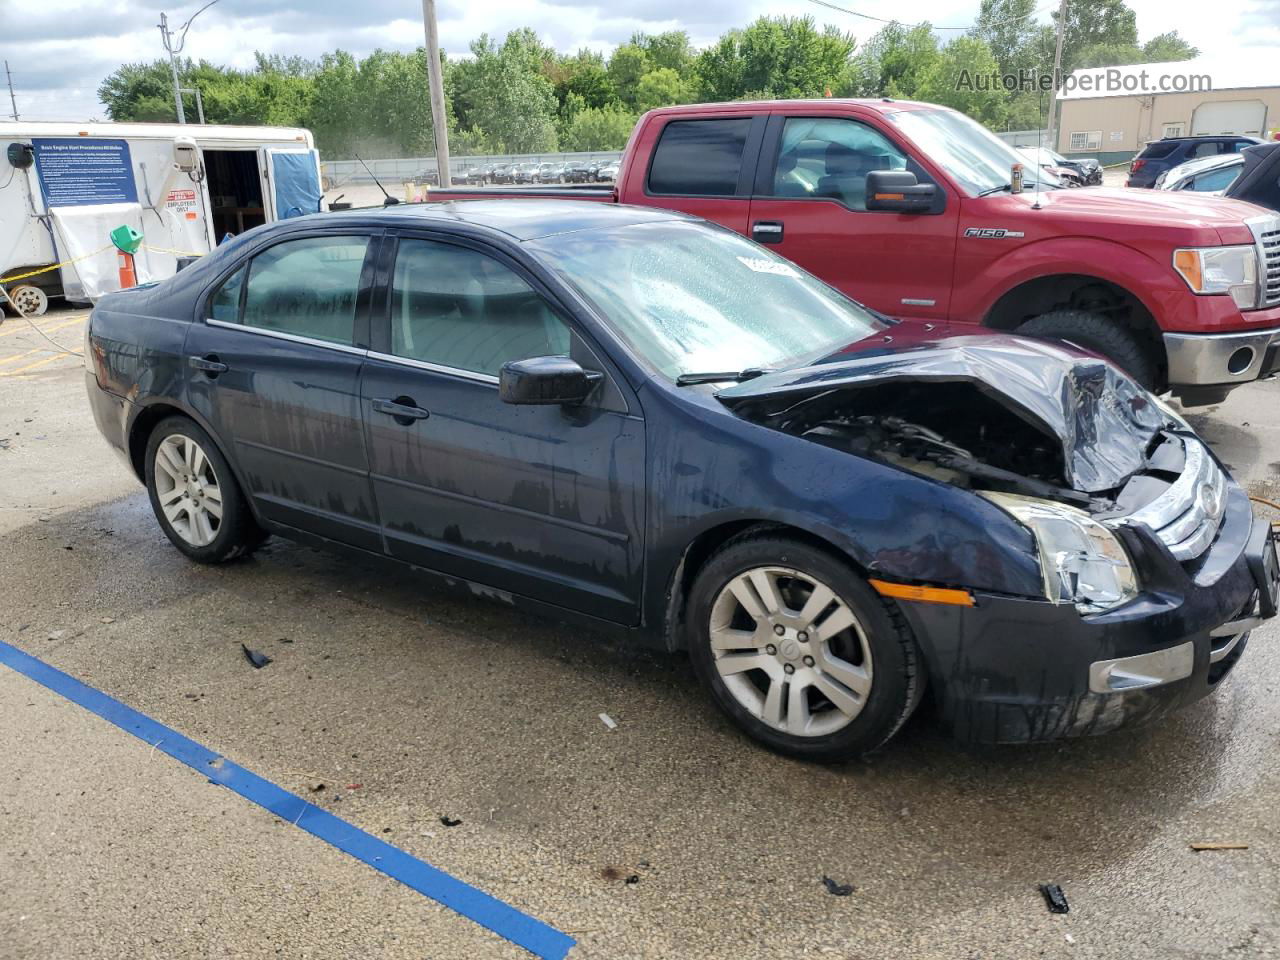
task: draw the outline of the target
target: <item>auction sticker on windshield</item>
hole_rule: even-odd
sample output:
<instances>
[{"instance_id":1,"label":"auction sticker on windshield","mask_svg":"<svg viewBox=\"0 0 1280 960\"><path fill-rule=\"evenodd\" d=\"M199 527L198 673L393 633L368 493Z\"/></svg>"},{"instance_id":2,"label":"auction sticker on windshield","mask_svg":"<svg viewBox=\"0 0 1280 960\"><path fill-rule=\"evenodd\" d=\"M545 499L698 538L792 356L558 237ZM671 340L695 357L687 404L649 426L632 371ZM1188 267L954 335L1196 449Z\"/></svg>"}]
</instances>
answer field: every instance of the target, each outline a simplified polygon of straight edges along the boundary
<instances>
[{"instance_id":1,"label":"auction sticker on windshield","mask_svg":"<svg viewBox=\"0 0 1280 960\"><path fill-rule=\"evenodd\" d=\"M753 271L759 273L765 273L783 276L795 277L799 275L795 268L786 263L763 258L737 256L736 259Z\"/></svg>"}]
</instances>

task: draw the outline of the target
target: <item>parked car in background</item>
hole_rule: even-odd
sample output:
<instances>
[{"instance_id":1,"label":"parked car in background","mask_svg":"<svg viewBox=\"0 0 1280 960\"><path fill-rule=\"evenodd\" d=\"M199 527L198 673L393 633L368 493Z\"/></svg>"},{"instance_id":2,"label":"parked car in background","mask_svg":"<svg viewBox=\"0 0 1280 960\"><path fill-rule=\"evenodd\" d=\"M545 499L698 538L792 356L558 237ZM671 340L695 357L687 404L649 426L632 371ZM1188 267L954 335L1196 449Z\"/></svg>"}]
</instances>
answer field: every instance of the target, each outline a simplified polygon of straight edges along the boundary
<instances>
[{"instance_id":1,"label":"parked car in background","mask_svg":"<svg viewBox=\"0 0 1280 960\"><path fill-rule=\"evenodd\" d=\"M438 172L434 169L420 171L415 174L412 179L416 184L425 184L435 186L439 185L439 179Z\"/></svg>"},{"instance_id":2,"label":"parked car in background","mask_svg":"<svg viewBox=\"0 0 1280 960\"><path fill-rule=\"evenodd\" d=\"M1244 159L1242 154L1223 154L1195 159L1164 171L1157 177L1154 187L1159 190L1185 190L1222 195L1240 173L1243 168Z\"/></svg>"},{"instance_id":3,"label":"parked car in background","mask_svg":"<svg viewBox=\"0 0 1280 960\"><path fill-rule=\"evenodd\" d=\"M1059 165L1048 151L1038 151L1033 147L1018 147L1017 150L1033 168L1037 167L1053 176L1062 184L1069 187L1078 187L1084 185L1084 181L1076 170Z\"/></svg>"},{"instance_id":4,"label":"parked car in background","mask_svg":"<svg viewBox=\"0 0 1280 960\"><path fill-rule=\"evenodd\" d=\"M1271 142L1245 148L1243 152L1242 171L1227 189L1225 195L1230 198L1246 201L1271 210L1280 211L1280 142ZM1273 284L1280 290L1280 277L1269 272L1268 283Z\"/></svg>"},{"instance_id":5,"label":"parked car in background","mask_svg":"<svg viewBox=\"0 0 1280 960\"><path fill-rule=\"evenodd\" d=\"M1280 281L1280 219L1249 204L1187 192L1108 189L1068 190L1033 166L1025 170L1027 190L1014 195L1010 168L1027 160L984 127L956 111L922 102L826 99L733 103L664 107L643 115L631 137L615 189L538 190L539 195L664 207L706 217L769 246L854 298L887 315L957 331L974 326L1067 340L1110 357L1148 388L1173 391L1186 405L1220 402L1235 386L1280 372ZM466 190L431 194L441 201L468 196Z\"/></svg>"},{"instance_id":6,"label":"parked car in background","mask_svg":"<svg viewBox=\"0 0 1280 960\"><path fill-rule=\"evenodd\" d=\"M511 164L504 163L494 164L490 174L489 182L495 184L510 184L514 182L514 175Z\"/></svg>"},{"instance_id":7,"label":"parked car in background","mask_svg":"<svg viewBox=\"0 0 1280 960\"><path fill-rule=\"evenodd\" d=\"M1105 359L1065 346L999 334L952 335L885 321L771 251L729 231L668 210L531 199L410 206L293 218L245 234L166 281L103 297L88 321L86 383L96 425L147 488L157 523L180 553L205 564L247 555L270 533L414 567L486 595L690 654L687 662L731 721L769 748L810 760L845 761L892 738L927 693L954 734L967 741L1009 743L1093 734L1159 718L1218 689L1246 651L1250 631L1275 613L1279 570L1270 523L1252 516L1248 497L1186 423Z\"/></svg>"},{"instance_id":8,"label":"parked car in background","mask_svg":"<svg viewBox=\"0 0 1280 960\"><path fill-rule=\"evenodd\" d=\"M606 182L611 183L616 182L618 176L619 164L617 161L610 161L597 168L596 179L599 182Z\"/></svg>"},{"instance_id":9,"label":"parked car in background","mask_svg":"<svg viewBox=\"0 0 1280 960\"><path fill-rule=\"evenodd\" d=\"M1190 160L1239 153L1248 146L1265 142L1254 137L1238 135L1166 138L1149 142L1131 163L1126 187L1153 188L1159 174Z\"/></svg>"},{"instance_id":10,"label":"parked car in background","mask_svg":"<svg viewBox=\"0 0 1280 960\"><path fill-rule=\"evenodd\" d=\"M1072 172L1083 186L1101 185L1103 181L1103 172L1100 162L1095 158L1068 158L1047 147L1020 147L1019 150L1030 157L1034 161L1038 156L1042 166L1060 168Z\"/></svg>"},{"instance_id":11,"label":"parked car in background","mask_svg":"<svg viewBox=\"0 0 1280 960\"><path fill-rule=\"evenodd\" d=\"M529 184L537 182L538 174L540 168L540 164L536 162L524 162L522 163L514 164L512 169L514 182L518 184Z\"/></svg>"},{"instance_id":12,"label":"parked car in background","mask_svg":"<svg viewBox=\"0 0 1280 960\"><path fill-rule=\"evenodd\" d=\"M492 181L493 164L485 164L468 168L465 173L465 180L468 184L479 185L484 185Z\"/></svg>"},{"instance_id":13,"label":"parked car in background","mask_svg":"<svg viewBox=\"0 0 1280 960\"><path fill-rule=\"evenodd\" d=\"M564 165L564 171L565 181L571 183L584 183L593 182L594 176L589 164L583 161L570 161Z\"/></svg>"},{"instance_id":14,"label":"parked car in background","mask_svg":"<svg viewBox=\"0 0 1280 960\"><path fill-rule=\"evenodd\" d=\"M565 173L565 168L563 164L547 162L539 165L536 174L536 182L543 183L565 183L567 179Z\"/></svg>"}]
</instances>

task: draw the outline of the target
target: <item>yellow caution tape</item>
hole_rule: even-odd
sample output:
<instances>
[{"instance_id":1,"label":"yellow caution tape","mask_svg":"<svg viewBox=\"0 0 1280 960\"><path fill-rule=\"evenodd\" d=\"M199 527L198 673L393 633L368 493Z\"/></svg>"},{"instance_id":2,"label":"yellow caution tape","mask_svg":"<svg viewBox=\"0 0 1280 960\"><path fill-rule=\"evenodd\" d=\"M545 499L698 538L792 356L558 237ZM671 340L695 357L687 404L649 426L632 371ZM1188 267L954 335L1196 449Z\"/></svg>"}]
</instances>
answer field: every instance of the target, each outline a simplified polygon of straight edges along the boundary
<instances>
[{"instance_id":1,"label":"yellow caution tape","mask_svg":"<svg viewBox=\"0 0 1280 960\"><path fill-rule=\"evenodd\" d=\"M140 246L149 250L160 253L164 253L177 256L187 256L200 257L205 254L198 252L184 251L158 247L144 242Z\"/></svg>"},{"instance_id":2,"label":"yellow caution tape","mask_svg":"<svg viewBox=\"0 0 1280 960\"><path fill-rule=\"evenodd\" d=\"M4 278L0 278L0 284L6 284L55 270L95 256L113 247L113 243L107 245L90 253L49 266L44 267L22 274Z\"/></svg>"}]
</instances>

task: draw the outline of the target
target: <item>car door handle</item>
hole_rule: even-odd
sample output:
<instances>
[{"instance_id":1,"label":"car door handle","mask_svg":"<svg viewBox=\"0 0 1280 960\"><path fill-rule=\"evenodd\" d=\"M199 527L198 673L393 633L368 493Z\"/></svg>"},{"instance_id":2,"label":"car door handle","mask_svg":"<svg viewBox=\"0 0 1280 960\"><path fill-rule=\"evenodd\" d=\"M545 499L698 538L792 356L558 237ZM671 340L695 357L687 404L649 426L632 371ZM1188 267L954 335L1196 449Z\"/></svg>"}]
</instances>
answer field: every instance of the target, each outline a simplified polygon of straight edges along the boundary
<instances>
[{"instance_id":1,"label":"car door handle","mask_svg":"<svg viewBox=\"0 0 1280 960\"><path fill-rule=\"evenodd\" d=\"M393 399L373 399L372 406L376 412L391 416L398 423L405 426L410 425L415 421L429 418L429 411L418 406L412 398L403 396Z\"/></svg>"},{"instance_id":2,"label":"car door handle","mask_svg":"<svg viewBox=\"0 0 1280 960\"><path fill-rule=\"evenodd\" d=\"M211 378L228 371L228 365L220 361L214 353L203 356L189 356L189 362L192 367L208 374Z\"/></svg>"},{"instance_id":3,"label":"car door handle","mask_svg":"<svg viewBox=\"0 0 1280 960\"><path fill-rule=\"evenodd\" d=\"M751 227L752 239L762 243L780 243L784 237L784 224L776 221L756 221Z\"/></svg>"}]
</instances>

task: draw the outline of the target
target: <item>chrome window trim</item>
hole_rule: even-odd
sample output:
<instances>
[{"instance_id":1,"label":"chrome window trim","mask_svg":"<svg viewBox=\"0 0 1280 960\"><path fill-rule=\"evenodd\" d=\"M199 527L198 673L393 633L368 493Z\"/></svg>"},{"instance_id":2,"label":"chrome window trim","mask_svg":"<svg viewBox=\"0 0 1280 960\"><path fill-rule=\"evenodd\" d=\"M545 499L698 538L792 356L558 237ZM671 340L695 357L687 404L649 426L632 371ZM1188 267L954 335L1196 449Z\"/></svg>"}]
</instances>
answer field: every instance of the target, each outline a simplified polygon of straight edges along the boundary
<instances>
[{"instance_id":1,"label":"chrome window trim","mask_svg":"<svg viewBox=\"0 0 1280 960\"><path fill-rule=\"evenodd\" d=\"M496 386L499 382L499 378L495 376L434 363L373 351L366 351L365 355L370 359L375 359L406 366L430 372L448 375Z\"/></svg>"},{"instance_id":2,"label":"chrome window trim","mask_svg":"<svg viewBox=\"0 0 1280 960\"><path fill-rule=\"evenodd\" d=\"M363 357L367 355L368 351L361 348L274 330L238 323L233 323L219 320L210 317L205 320L206 324L228 329L238 330L258 335L301 344L326 348L341 352Z\"/></svg>"}]
</instances>

